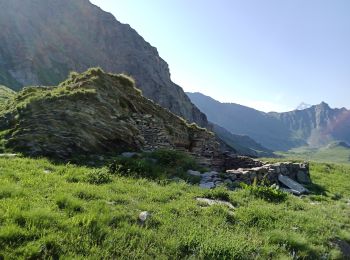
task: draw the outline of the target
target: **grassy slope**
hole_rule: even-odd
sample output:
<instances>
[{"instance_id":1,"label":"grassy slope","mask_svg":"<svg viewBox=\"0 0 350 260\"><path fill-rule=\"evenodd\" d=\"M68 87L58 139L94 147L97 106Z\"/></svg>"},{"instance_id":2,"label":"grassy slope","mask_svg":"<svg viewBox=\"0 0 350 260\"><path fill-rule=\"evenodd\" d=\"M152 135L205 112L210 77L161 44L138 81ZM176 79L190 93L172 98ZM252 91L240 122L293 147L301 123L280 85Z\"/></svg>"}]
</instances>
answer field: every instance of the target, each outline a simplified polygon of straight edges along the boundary
<instances>
[{"instance_id":1,"label":"grassy slope","mask_svg":"<svg viewBox=\"0 0 350 260\"><path fill-rule=\"evenodd\" d=\"M275 204L251 197L247 190L232 191L221 190L209 191L183 183L170 183L130 177L112 176L111 182L98 185L89 183L92 169L68 164L55 165L44 159L15 158L11 159L0 158L0 258L44 258L61 256L77 259L130 258L162 259L171 258L218 258L223 259L285 258L300 257L317 258L324 256L331 258L339 257L339 253L329 242L336 237L350 241L350 207L346 204L350 196L349 167L319 164L312 164L312 177L319 186L314 187L320 193L323 185L328 187L325 195L316 194L302 199L289 195L284 203ZM230 201L237 207L234 213L224 206L201 207L194 199L199 196L220 197ZM153 214L145 226L138 224L137 218L139 213L146 210Z\"/></svg>"},{"instance_id":2,"label":"grassy slope","mask_svg":"<svg viewBox=\"0 0 350 260\"><path fill-rule=\"evenodd\" d=\"M349 164L350 162L350 148L342 146L330 146L318 149L315 149L304 147L293 149L288 152L282 152L277 154L290 158L307 160L311 161L324 162L334 163Z\"/></svg>"},{"instance_id":3,"label":"grassy slope","mask_svg":"<svg viewBox=\"0 0 350 260\"><path fill-rule=\"evenodd\" d=\"M0 85L0 108L2 108L7 100L8 100L14 97L16 92L15 92L12 90L4 86Z\"/></svg>"}]
</instances>

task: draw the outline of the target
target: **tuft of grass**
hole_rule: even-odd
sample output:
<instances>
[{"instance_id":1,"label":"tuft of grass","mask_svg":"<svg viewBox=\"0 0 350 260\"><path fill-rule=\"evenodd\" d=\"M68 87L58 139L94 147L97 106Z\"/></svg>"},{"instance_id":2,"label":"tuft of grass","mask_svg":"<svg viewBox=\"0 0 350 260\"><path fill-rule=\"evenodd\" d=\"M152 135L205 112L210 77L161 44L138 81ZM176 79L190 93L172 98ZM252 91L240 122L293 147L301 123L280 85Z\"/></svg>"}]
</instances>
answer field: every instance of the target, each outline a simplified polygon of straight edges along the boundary
<instances>
[{"instance_id":1,"label":"tuft of grass","mask_svg":"<svg viewBox=\"0 0 350 260\"><path fill-rule=\"evenodd\" d=\"M110 183L112 181L111 176L107 169L105 168L101 168L103 169L93 170L87 175L87 182L91 184L95 184L98 185Z\"/></svg>"}]
</instances>

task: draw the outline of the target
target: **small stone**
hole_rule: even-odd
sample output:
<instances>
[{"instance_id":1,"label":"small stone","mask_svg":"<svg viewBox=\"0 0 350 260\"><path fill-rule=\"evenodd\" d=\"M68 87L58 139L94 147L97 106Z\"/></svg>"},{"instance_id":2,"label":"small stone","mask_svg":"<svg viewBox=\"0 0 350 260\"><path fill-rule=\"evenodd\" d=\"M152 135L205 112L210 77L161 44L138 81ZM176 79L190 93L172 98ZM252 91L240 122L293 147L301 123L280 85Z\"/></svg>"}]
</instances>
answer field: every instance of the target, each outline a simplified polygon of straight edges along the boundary
<instances>
[{"instance_id":1,"label":"small stone","mask_svg":"<svg viewBox=\"0 0 350 260\"><path fill-rule=\"evenodd\" d=\"M53 172L49 169L44 169L44 171L42 171L46 174L49 174Z\"/></svg>"},{"instance_id":2,"label":"small stone","mask_svg":"<svg viewBox=\"0 0 350 260\"><path fill-rule=\"evenodd\" d=\"M187 173L188 175L200 177L201 175L202 174L198 171L188 170Z\"/></svg>"},{"instance_id":3,"label":"small stone","mask_svg":"<svg viewBox=\"0 0 350 260\"><path fill-rule=\"evenodd\" d=\"M144 211L140 213L138 218L142 224L143 223L152 215L148 212L148 211Z\"/></svg>"},{"instance_id":4,"label":"small stone","mask_svg":"<svg viewBox=\"0 0 350 260\"><path fill-rule=\"evenodd\" d=\"M2 153L1 155L0 153L0 157L11 158L19 156L17 154L7 153Z\"/></svg>"},{"instance_id":5,"label":"small stone","mask_svg":"<svg viewBox=\"0 0 350 260\"><path fill-rule=\"evenodd\" d=\"M206 172L202 174L202 177L205 178L210 178L214 176L212 173L213 172Z\"/></svg>"},{"instance_id":6,"label":"small stone","mask_svg":"<svg viewBox=\"0 0 350 260\"><path fill-rule=\"evenodd\" d=\"M197 201L201 203L207 204L208 206L215 205L224 205L230 208L231 209L235 209L235 208L231 203L224 201L219 200L215 200L204 198L196 198Z\"/></svg>"}]
</instances>

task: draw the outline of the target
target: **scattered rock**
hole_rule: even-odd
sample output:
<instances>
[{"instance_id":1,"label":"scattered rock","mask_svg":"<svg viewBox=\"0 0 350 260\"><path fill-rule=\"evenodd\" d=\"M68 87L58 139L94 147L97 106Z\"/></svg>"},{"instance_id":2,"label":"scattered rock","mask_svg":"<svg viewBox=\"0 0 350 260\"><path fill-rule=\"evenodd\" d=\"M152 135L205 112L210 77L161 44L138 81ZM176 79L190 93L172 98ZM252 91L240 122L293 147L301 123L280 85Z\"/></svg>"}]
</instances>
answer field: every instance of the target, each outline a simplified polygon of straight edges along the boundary
<instances>
[{"instance_id":1,"label":"scattered rock","mask_svg":"<svg viewBox=\"0 0 350 260\"><path fill-rule=\"evenodd\" d=\"M198 171L188 170L187 173L189 175L199 177L201 176L201 173Z\"/></svg>"},{"instance_id":2,"label":"scattered rock","mask_svg":"<svg viewBox=\"0 0 350 260\"><path fill-rule=\"evenodd\" d=\"M142 224L146 222L147 220L151 215L148 211L144 211L140 213L138 218L139 220Z\"/></svg>"},{"instance_id":3,"label":"scattered rock","mask_svg":"<svg viewBox=\"0 0 350 260\"><path fill-rule=\"evenodd\" d=\"M2 153L4 154L0 154L0 157L11 158L19 156L17 154L9 153Z\"/></svg>"},{"instance_id":4,"label":"scattered rock","mask_svg":"<svg viewBox=\"0 0 350 260\"><path fill-rule=\"evenodd\" d=\"M204 182L202 183L201 181L200 186L201 188L210 189L215 188L216 186L214 182Z\"/></svg>"},{"instance_id":5,"label":"scattered rock","mask_svg":"<svg viewBox=\"0 0 350 260\"><path fill-rule=\"evenodd\" d=\"M235 209L235 208L231 203L224 201L220 200L216 200L204 198L196 198L197 201L201 203L209 205L209 206L214 205L224 205L230 208L231 209Z\"/></svg>"}]
</instances>

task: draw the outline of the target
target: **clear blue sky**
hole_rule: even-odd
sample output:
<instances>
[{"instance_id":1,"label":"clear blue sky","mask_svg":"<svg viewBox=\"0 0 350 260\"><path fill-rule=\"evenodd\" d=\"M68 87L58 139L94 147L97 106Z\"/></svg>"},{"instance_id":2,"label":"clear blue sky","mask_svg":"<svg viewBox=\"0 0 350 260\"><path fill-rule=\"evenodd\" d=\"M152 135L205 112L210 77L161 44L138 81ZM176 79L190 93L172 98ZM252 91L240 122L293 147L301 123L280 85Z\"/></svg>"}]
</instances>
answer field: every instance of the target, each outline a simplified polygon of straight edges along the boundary
<instances>
[{"instance_id":1,"label":"clear blue sky","mask_svg":"<svg viewBox=\"0 0 350 260\"><path fill-rule=\"evenodd\" d=\"M350 107L350 0L199 0L90 0L95 4L114 15L120 22L129 24L150 43L158 49L160 56L168 62L173 81L181 86L186 91L198 91L224 102L235 102L265 111L284 111L294 109L303 101L310 104L315 104L325 101L333 107Z\"/></svg>"}]
</instances>

